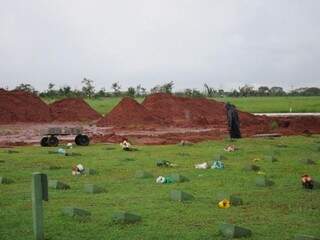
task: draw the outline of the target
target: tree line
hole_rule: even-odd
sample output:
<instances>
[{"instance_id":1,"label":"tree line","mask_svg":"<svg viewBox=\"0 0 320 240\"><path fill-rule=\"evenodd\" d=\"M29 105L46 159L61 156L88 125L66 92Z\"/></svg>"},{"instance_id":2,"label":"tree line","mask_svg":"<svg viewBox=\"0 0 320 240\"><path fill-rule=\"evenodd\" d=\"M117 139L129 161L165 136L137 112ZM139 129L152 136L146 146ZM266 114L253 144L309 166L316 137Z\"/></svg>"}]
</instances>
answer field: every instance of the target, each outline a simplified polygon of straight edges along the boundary
<instances>
[{"instance_id":1,"label":"tree line","mask_svg":"<svg viewBox=\"0 0 320 240\"><path fill-rule=\"evenodd\" d=\"M270 87L266 86L262 86L255 88L249 85L245 85L231 91L226 91L223 89L219 89L212 87L205 83L202 90L187 88L182 91L173 92L174 82L172 81L161 85L157 85L148 90L140 84L135 87L130 87L126 89L122 89L121 85L117 82L112 83L111 86L112 91L106 91L105 87L98 90L95 90L94 81L85 77L81 82L82 86L81 90L73 89L67 85L58 88L54 83L49 83L48 88L44 91L38 92L32 85L23 83L17 86L14 90L26 91L37 95L41 97L48 98L78 97L92 98L115 97L121 97L125 96L136 97L143 97L149 94L162 92L163 93L171 93L178 96L199 97L240 97L263 96L320 96L320 88L314 87L308 87L295 89L287 92L282 87L276 86Z\"/></svg>"}]
</instances>

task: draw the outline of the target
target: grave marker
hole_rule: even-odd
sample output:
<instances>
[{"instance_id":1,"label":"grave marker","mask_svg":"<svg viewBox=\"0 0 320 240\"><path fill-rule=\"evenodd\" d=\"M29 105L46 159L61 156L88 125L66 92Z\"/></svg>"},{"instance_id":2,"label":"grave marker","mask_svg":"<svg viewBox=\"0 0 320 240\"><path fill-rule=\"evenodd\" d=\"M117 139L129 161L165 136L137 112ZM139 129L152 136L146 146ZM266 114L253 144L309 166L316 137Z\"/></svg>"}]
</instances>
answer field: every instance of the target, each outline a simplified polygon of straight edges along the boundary
<instances>
[{"instance_id":1,"label":"grave marker","mask_svg":"<svg viewBox=\"0 0 320 240\"><path fill-rule=\"evenodd\" d=\"M178 190L172 190L170 193L170 198L175 201L183 202L187 201L191 201L195 198L192 195L182 191Z\"/></svg>"},{"instance_id":2,"label":"grave marker","mask_svg":"<svg viewBox=\"0 0 320 240\"><path fill-rule=\"evenodd\" d=\"M13 180L5 177L0 177L0 184L10 184L14 182Z\"/></svg>"},{"instance_id":3,"label":"grave marker","mask_svg":"<svg viewBox=\"0 0 320 240\"><path fill-rule=\"evenodd\" d=\"M274 182L270 180L265 176L259 175L261 176L257 176L255 181L256 185L256 186L261 187L266 187L271 186L275 183Z\"/></svg>"},{"instance_id":4,"label":"grave marker","mask_svg":"<svg viewBox=\"0 0 320 240\"><path fill-rule=\"evenodd\" d=\"M154 176L150 173L142 170L138 170L137 172L136 170L135 177L138 178L144 179L146 178L150 178Z\"/></svg>"},{"instance_id":5,"label":"grave marker","mask_svg":"<svg viewBox=\"0 0 320 240\"><path fill-rule=\"evenodd\" d=\"M112 221L118 224L130 224L135 223L141 221L141 217L137 215L131 213L125 212L117 212L112 215Z\"/></svg>"},{"instance_id":6,"label":"grave marker","mask_svg":"<svg viewBox=\"0 0 320 240\"><path fill-rule=\"evenodd\" d=\"M62 209L62 213L67 216L74 217L87 217L91 215L91 213L90 212L83 209L71 207L66 207Z\"/></svg>"},{"instance_id":7,"label":"grave marker","mask_svg":"<svg viewBox=\"0 0 320 240\"><path fill-rule=\"evenodd\" d=\"M237 195L230 195L229 199L232 206L236 206L243 205L243 200Z\"/></svg>"},{"instance_id":8,"label":"grave marker","mask_svg":"<svg viewBox=\"0 0 320 240\"><path fill-rule=\"evenodd\" d=\"M70 186L68 184L61 182L57 180L49 180L48 186L51 188L55 189L64 190L70 189Z\"/></svg>"},{"instance_id":9,"label":"grave marker","mask_svg":"<svg viewBox=\"0 0 320 240\"><path fill-rule=\"evenodd\" d=\"M85 184L84 186L84 190L86 193L95 194L102 193L106 191L102 188L96 185L92 184Z\"/></svg>"},{"instance_id":10,"label":"grave marker","mask_svg":"<svg viewBox=\"0 0 320 240\"><path fill-rule=\"evenodd\" d=\"M182 175L175 173L173 174L170 175L170 176L174 182L178 182L180 183L189 181L190 180L186 177Z\"/></svg>"},{"instance_id":11,"label":"grave marker","mask_svg":"<svg viewBox=\"0 0 320 240\"><path fill-rule=\"evenodd\" d=\"M308 235L304 235L299 234L295 235L295 236L294 240L320 240L320 238L314 236Z\"/></svg>"},{"instance_id":12,"label":"grave marker","mask_svg":"<svg viewBox=\"0 0 320 240\"><path fill-rule=\"evenodd\" d=\"M229 238L234 238L249 237L253 234L252 233L250 229L248 229L231 224L223 223L224 224L220 224L219 228L220 234L221 232L223 236Z\"/></svg>"}]
</instances>

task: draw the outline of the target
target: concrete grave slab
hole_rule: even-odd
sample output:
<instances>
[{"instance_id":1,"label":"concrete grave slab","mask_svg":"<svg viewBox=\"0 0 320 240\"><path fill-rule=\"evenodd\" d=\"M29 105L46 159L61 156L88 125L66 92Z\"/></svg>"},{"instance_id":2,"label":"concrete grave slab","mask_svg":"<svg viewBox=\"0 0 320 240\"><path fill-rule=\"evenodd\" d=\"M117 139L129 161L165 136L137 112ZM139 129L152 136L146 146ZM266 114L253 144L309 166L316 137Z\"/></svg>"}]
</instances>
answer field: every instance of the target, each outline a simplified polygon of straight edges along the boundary
<instances>
[{"instance_id":1,"label":"concrete grave slab","mask_svg":"<svg viewBox=\"0 0 320 240\"><path fill-rule=\"evenodd\" d=\"M256 165L252 164L248 164L244 166L243 170L246 171L259 171L260 169L260 167Z\"/></svg>"},{"instance_id":2,"label":"concrete grave slab","mask_svg":"<svg viewBox=\"0 0 320 240\"><path fill-rule=\"evenodd\" d=\"M85 174L88 175L97 175L97 171L95 169L89 168L85 168Z\"/></svg>"},{"instance_id":3,"label":"concrete grave slab","mask_svg":"<svg viewBox=\"0 0 320 240\"><path fill-rule=\"evenodd\" d=\"M48 183L48 187L51 188L55 189L64 190L70 189L70 186L67 184L57 180L49 180Z\"/></svg>"},{"instance_id":4,"label":"concrete grave slab","mask_svg":"<svg viewBox=\"0 0 320 240\"><path fill-rule=\"evenodd\" d=\"M310 235L304 235L299 234L295 235L295 236L294 240L320 240L320 238L318 237L317 237Z\"/></svg>"},{"instance_id":5,"label":"concrete grave slab","mask_svg":"<svg viewBox=\"0 0 320 240\"><path fill-rule=\"evenodd\" d=\"M195 198L190 194L179 190L172 190L170 193L170 197L172 200L182 202L191 201Z\"/></svg>"},{"instance_id":6,"label":"concrete grave slab","mask_svg":"<svg viewBox=\"0 0 320 240\"><path fill-rule=\"evenodd\" d=\"M13 180L6 177L1 177L0 175L0 184L10 184L14 182Z\"/></svg>"},{"instance_id":7,"label":"concrete grave slab","mask_svg":"<svg viewBox=\"0 0 320 240\"><path fill-rule=\"evenodd\" d=\"M224 155L218 154L219 155L215 155L213 159L213 161L221 161L226 160L226 157Z\"/></svg>"},{"instance_id":8,"label":"concrete grave slab","mask_svg":"<svg viewBox=\"0 0 320 240\"><path fill-rule=\"evenodd\" d=\"M147 178L151 178L154 176L150 173L142 170L138 170L137 172L136 170L135 177L138 178L143 179Z\"/></svg>"},{"instance_id":9,"label":"concrete grave slab","mask_svg":"<svg viewBox=\"0 0 320 240\"><path fill-rule=\"evenodd\" d=\"M271 162L276 162L279 160L273 155L266 155L265 157L264 155L264 160Z\"/></svg>"},{"instance_id":10,"label":"concrete grave slab","mask_svg":"<svg viewBox=\"0 0 320 240\"><path fill-rule=\"evenodd\" d=\"M243 205L243 201L241 197L240 199L240 196L236 195L230 195L229 199L232 206L238 206Z\"/></svg>"},{"instance_id":11,"label":"concrete grave slab","mask_svg":"<svg viewBox=\"0 0 320 240\"><path fill-rule=\"evenodd\" d=\"M62 213L67 216L74 217L87 217L91 215L92 214L88 211L83 209L71 207L66 207L62 209Z\"/></svg>"},{"instance_id":12,"label":"concrete grave slab","mask_svg":"<svg viewBox=\"0 0 320 240\"><path fill-rule=\"evenodd\" d=\"M232 224L222 223L224 224L220 224L219 229L220 233L225 237L230 238L236 238L249 237L252 235L252 231L249 229L241 227Z\"/></svg>"},{"instance_id":13,"label":"concrete grave slab","mask_svg":"<svg viewBox=\"0 0 320 240\"><path fill-rule=\"evenodd\" d=\"M101 187L94 184L85 184L84 186L84 190L86 193L95 194L101 193L106 192L104 191L106 190Z\"/></svg>"},{"instance_id":14,"label":"concrete grave slab","mask_svg":"<svg viewBox=\"0 0 320 240\"><path fill-rule=\"evenodd\" d=\"M274 182L270 180L265 176L257 176L255 180L256 186L261 187L266 187L274 185Z\"/></svg>"},{"instance_id":15,"label":"concrete grave slab","mask_svg":"<svg viewBox=\"0 0 320 240\"><path fill-rule=\"evenodd\" d=\"M134 214L126 212L117 212L112 215L112 221L118 224L131 224L136 223L141 221L141 216Z\"/></svg>"},{"instance_id":16,"label":"concrete grave slab","mask_svg":"<svg viewBox=\"0 0 320 240\"><path fill-rule=\"evenodd\" d=\"M180 183L189 181L190 180L186 177L182 175L177 173L174 173L170 175L170 176L174 182L176 182Z\"/></svg>"},{"instance_id":17,"label":"concrete grave slab","mask_svg":"<svg viewBox=\"0 0 320 240\"><path fill-rule=\"evenodd\" d=\"M309 159L302 159L301 158L300 163L308 165L314 165L317 163L313 160L308 158Z\"/></svg>"}]
</instances>

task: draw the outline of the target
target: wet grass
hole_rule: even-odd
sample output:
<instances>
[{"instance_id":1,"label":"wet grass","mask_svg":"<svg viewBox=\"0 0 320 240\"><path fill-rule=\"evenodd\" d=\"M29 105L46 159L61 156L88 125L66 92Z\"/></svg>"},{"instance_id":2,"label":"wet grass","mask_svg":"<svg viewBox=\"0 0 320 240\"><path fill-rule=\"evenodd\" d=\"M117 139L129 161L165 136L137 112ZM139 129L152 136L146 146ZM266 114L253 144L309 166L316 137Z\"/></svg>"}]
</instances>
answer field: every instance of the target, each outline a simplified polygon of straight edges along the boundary
<instances>
[{"instance_id":1,"label":"wet grass","mask_svg":"<svg viewBox=\"0 0 320 240\"><path fill-rule=\"evenodd\" d=\"M49 189L49 202L44 202L46 239L54 240L95 239L223 239L218 233L218 224L224 222L233 223L250 228L253 232L251 239L291 239L297 233L320 235L320 190L307 191L301 188L300 176L306 172L320 181L320 136L316 137L287 137L272 139L243 139L233 143L240 149L236 152L226 153L221 149L231 142L226 141L211 141L184 147L172 145L168 146L140 146L137 152L124 152L116 145L104 145L100 144L76 148L73 151L82 155L67 157L48 153L49 148L31 147L17 147L15 153L9 153L4 149L0 149L0 176L5 176L14 180L14 184L0 185L0 240L21 240L32 239L31 182L31 173L38 171L48 174L49 179L55 179L68 183L72 189L64 191ZM254 180L258 173L243 171L243 166L252 163L258 165L276 185L266 188L256 188ZM111 220L112 214L118 211L127 211L139 214L143 218L140 223L124 226L113 224ZM194 164L212 160L216 154L222 154L226 157L224 170L195 170ZM227 195L235 193L242 197L244 205L220 210L217 205L221 195ZM61 214L61 209L68 206L84 208L92 213L90 218L83 220L69 218ZM171 173L180 173L189 178L189 182L164 185L155 184L155 178L160 175L165 176ZM173 202L169 198L169 192L174 189L179 189L192 194L195 198L192 202L186 203ZM71 166L80 162L86 167L98 170L98 175L75 177L71 175ZM83 189L84 183L94 183L106 189L107 192L94 195L84 193ZM168 160L178 165L173 168L158 168L155 163L159 159ZM153 174L154 178L135 179L136 170L144 170ZM306 165L298 161L304 158L310 158L316 161L316 165ZM275 155L279 161L273 163L264 159L264 155Z\"/></svg>"}]
</instances>

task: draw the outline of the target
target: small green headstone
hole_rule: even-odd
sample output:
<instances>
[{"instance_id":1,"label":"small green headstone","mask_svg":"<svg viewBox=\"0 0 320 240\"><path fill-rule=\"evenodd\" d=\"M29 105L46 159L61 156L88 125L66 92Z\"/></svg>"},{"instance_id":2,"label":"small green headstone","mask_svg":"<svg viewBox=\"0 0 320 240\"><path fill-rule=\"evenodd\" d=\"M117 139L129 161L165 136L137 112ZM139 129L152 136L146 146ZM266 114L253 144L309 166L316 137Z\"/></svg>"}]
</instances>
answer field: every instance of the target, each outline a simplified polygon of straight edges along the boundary
<instances>
[{"instance_id":1,"label":"small green headstone","mask_svg":"<svg viewBox=\"0 0 320 240\"><path fill-rule=\"evenodd\" d=\"M172 190L170 193L170 197L172 200L181 202L190 201L194 199L194 197L192 195L182 191L178 190Z\"/></svg>"},{"instance_id":2,"label":"small green headstone","mask_svg":"<svg viewBox=\"0 0 320 240\"><path fill-rule=\"evenodd\" d=\"M299 161L303 164L310 165L315 165L316 163L314 160L310 159L302 159Z\"/></svg>"},{"instance_id":3,"label":"small green headstone","mask_svg":"<svg viewBox=\"0 0 320 240\"><path fill-rule=\"evenodd\" d=\"M61 169L61 166L53 165L51 165L47 168L50 170L56 170Z\"/></svg>"},{"instance_id":4,"label":"small green headstone","mask_svg":"<svg viewBox=\"0 0 320 240\"><path fill-rule=\"evenodd\" d=\"M278 161L276 157L272 155L267 155L263 158L267 161L274 162Z\"/></svg>"},{"instance_id":5,"label":"small green headstone","mask_svg":"<svg viewBox=\"0 0 320 240\"><path fill-rule=\"evenodd\" d=\"M266 176L257 176L255 181L256 185L256 186L261 187L266 187L270 186L274 184L273 181L269 180Z\"/></svg>"},{"instance_id":6,"label":"small green headstone","mask_svg":"<svg viewBox=\"0 0 320 240\"><path fill-rule=\"evenodd\" d=\"M320 240L320 238L314 236L308 235L304 235L299 234L295 235L295 236L294 240Z\"/></svg>"},{"instance_id":7,"label":"small green headstone","mask_svg":"<svg viewBox=\"0 0 320 240\"><path fill-rule=\"evenodd\" d=\"M141 217L137 215L131 213L125 212L117 212L112 215L112 218L113 222L120 224L130 224L135 223L141 221Z\"/></svg>"},{"instance_id":8,"label":"small green headstone","mask_svg":"<svg viewBox=\"0 0 320 240\"><path fill-rule=\"evenodd\" d=\"M136 170L135 177L138 178L150 178L154 176L150 173L142 170L138 170L137 172Z\"/></svg>"},{"instance_id":9,"label":"small green headstone","mask_svg":"<svg viewBox=\"0 0 320 240\"><path fill-rule=\"evenodd\" d=\"M190 180L186 177L182 175L175 173L173 174L170 175L170 176L174 182L180 182L178 183L185 182L189 181Z\"/></svg>"},{"instance_id":10,"label":"small green headstone","mask_svg":"<svg viewBox=\"0 0 320 240\"><path fill-rule=\"evenodd\" d=\"M277 144L276 146L280 148L287 148L289 146L285 144Z\"/></svg>"},{"instance_id":11,"label":"small green headstone","mask_svg":"<svg viewBox=\"0 0 320 240\"><path fill-rule=\"evenodd\" d=\"M243 169L245 171L259 171L260 169L260 167L256 165L252 164L247 164L249 165L245 165Z\"/></svg>"},{"instance_id":12,"label":"small green headstone","mask_svg":"<svg viewBox=\"0 0 320 240\"><path fill-rule=\"evenodd\" d=\"M10 154L19 153L19 151L9 149L8 151L7 149L7 153Z\"/></svg>"},{"instance_id":13,"label":"small green headstone","mask_svg":"<svg viewBox=\"0 0 320 240\"><path fill-rule=\"evenodd\" d=\"M57 180L49 180L48 185L49 187L54 189L65 190L70 189L70 186L67 184Z\"/></svg>"},{"instance_id":14,"label":"small green headstone","mask_svg":"<svg viewBox=\"0 0 320 240\"><path fill-rule=\"evenodd\" d=\"M220 154L215 156L214 155L213 161L221 161L226 160L226 157Z\"/></svg>"},{"instance_id":15,"label":"small green headstone","mask_svg":"<svg viewBox=\"0 0 320 240\"><path fill-rule=\"evenodd\" d=\"M87 217L91 215L91 213L90 212L83 209L71 207L67 207L62 209L62 213L67 216L74 217Z\"/></svg>"},{"instance_id":16,"label":"small green headstone","mask_svg":"<svg viewBox=\"0 0 320 240\"><path fill-rule=\"evenodd\" d=\"M229 199L231 204L231 205L236 206L243 205L243 200L237 195L230 195Z\"/></svg>"},{"instance_id":17,"label":"small green headstone","mask_svg":"<svg viewBox=\"0 0 320 240\"><path fill-rule=\"evenodd\" d=\"M92 184L85 184L84 187L84 191L87 193L94 194L96 194L101 193L106 191L102 188L96 185Z\"/></svg>"},{"instance_id":18,"label":"small green headstone","mask_svg":"<svg viewBox=\"0 0 320 240\"><path fill-rule=\"evenodd\" d=\"M0 184L10 184L14 182L14 181L8 178L4 177L0 177Z\"/></svg>"},{"instance_id":19,"label":"small green headstone","mask_svg":"<svg viewBox=\"0 0 320 240\"><path fill-rule=\"evenodd\" d=\"M224 224L220 224L219 228L220 234L221 232L223 236L229 238L235 238L250 237L252 234L251 230L231 224L223 223Z\"/></svg>"},{"instance_id":20,"label":"small green headstone","mask_svg":"<svg viewBox=\"0 0 320 240\"><path fill-rule=\"evenodd\" d=\"M85 169L85 174L88 175L96 175L97 173L98 172L94 169L88 168Z\"/></svg>"}]
</instances>

